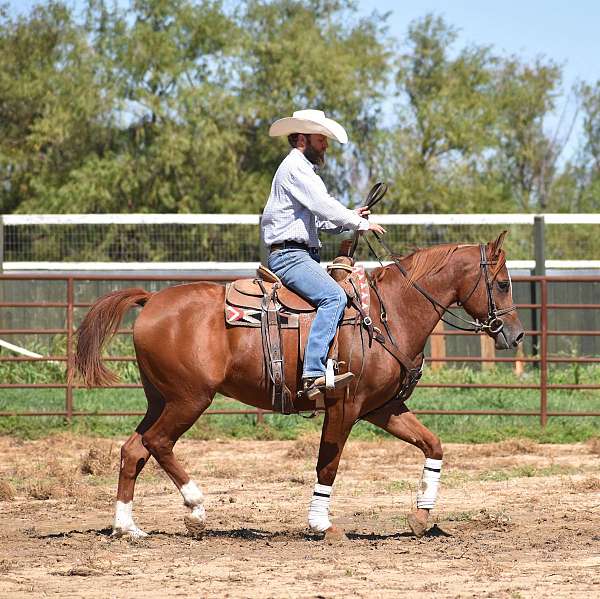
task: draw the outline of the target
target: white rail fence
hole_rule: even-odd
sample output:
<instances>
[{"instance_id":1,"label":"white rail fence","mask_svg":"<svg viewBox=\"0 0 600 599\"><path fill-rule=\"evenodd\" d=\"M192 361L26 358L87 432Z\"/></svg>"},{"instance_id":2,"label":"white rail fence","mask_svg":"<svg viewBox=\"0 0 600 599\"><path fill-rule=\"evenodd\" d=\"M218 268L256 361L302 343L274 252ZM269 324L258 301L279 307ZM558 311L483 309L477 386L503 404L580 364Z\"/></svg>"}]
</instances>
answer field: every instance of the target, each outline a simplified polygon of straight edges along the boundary
<instances>
[{"instance_id":1,"label":"white rail fence","mask_svg":"<svg viewBox=\"0 0 600 599\"><path fill-rule=\"evenodd\" d=\"M248 271L256 268L262 258L259 234L260 216L255 214L51 214L47 215L6 215L0 218L0 269L7 271L157 271ZM483 242L493 238L504 229L508 229L507 248L511 268L541 272L545 269L598 269L600 263L600 214L375 214L372 220L386 226L388 242L398 254L437 243L466 242ZM323 236L325 242L323 254L325 261L333 257L339 240L329 236ZM368 268L377 264L367 253L363 243L360 257Z\"/></svg>"}]
</instances>

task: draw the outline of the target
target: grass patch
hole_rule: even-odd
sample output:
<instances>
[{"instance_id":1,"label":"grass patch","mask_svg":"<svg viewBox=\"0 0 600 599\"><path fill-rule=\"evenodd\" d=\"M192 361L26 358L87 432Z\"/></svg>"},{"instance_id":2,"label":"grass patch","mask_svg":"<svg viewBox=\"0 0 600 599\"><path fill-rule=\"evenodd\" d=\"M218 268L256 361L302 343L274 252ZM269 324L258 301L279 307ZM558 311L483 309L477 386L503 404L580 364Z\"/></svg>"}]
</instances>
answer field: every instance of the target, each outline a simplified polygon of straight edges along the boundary
<instances>
[{"instance_id":1,"label":"grass patch","mask_svg":"<svg viewBox=\"0 0 600 599\"><path fill-rule=\"evenodd\" d=\"M478 516L478 511L474 510L465 511L444 513L443 513L438 516L440 521L457 522L466 522L474 520Z\"/></svg>"},{"instance_id":2,"label":"grass patch","mask_svg":"<svg viewBox=\"0 0 600 599\"><path fill-rule=\"evenodd\" d=\"M13 501L16 496L15 490L12 484L8 481L0 479L0 501Z\"/></svg>"},{"instance_id":3,"label":"grass patch","mask_svg":"<svg viewBox=\"0 0 600 599\"><path fill-rule=\"evenodd\" d=\"M500 482L520 478L543 477L577 474L585 470L574 467L565 465L554 464L544 467L538 467L531 465L525 465L513 467L509 467L498 470L487 470L474 474L470 474L466 471L454 470L447 471L443 476L444 486L447 488L459 488L475 481L482 482Z\"/></svg>"},{"instance_id":4,"label":"grass patch","mask_svg":"<svg viewBox=\"0 0 600 599\"><path fill-rule=\"evenodd\" d=\"M564 443L590 441L590 451L596 452L600 417L551 417L545 429L540 426L538 416L420 415L419 419L445 442L462 442L483 443L519 439L543 443ZM74 410L93 414L85 417L73 417L70 422L59 416L0 416L0 433L26 438L37 438L58 432L70 432L105 437L129 435L141 420L141 416L94 416L99 412L145 411L146 401L142 389L75 389L74 394ZM319 434L322 424L322 415L310 420L297 416L266 415L264 424L257 425L255 415L205 415L188 432L186 436L197 439L233 438L270 439L311 439ZM538 410L540 399L538 390L474 389L433 389L418 387L408 404L412 410L428 409L533 411ZM531 367L522 378L517 378L509 367L498 366L493 369L484 371L471 368L445 368L435 371L427 369L423 382L472 383L537 383L540 373ZM65 391L58 389L3 389L0 394L0 411L52 412L65 410ZM0 380L10 383L38 383L63 382L64 364L0 363ZM600 411L600 391L551 390L548 399L549 409L556 411ZM579 383L594 382L600 379L600 366L584 367L552 368L549 377L551 383ZM367 440L389 435L369 423L359 422L353 429L352 438ZM135 363L111 363L111 368L118 372L124 382L138 382L138 373ZM241 403L218 396L211 407L215 409L239 409L244 407ZM127 347L118 347L114 353L127 353ZM308 447L298 448L298 453L312 450Z\"/></svg>"},{"instance_id":5,"label":"grass patch","mask_svg":"<svg viewBox=\"0 0 600 599\"><path fill-rule=\"evenodd\" d=\"M388 492L403 492L411 490L415 490L417 485L406 480L396 480L391 482L388 486Z\"/></svg>"},{"instance_id":6,"label":"grass patch","mask_svg":"<svg viewBox=\"0 0 600 599\"><path fill-rule=\"evenodd\" d=\"M475 478L480 481L503 481L516 478L539 477L544 477L562 475L566 475L575 473L579 470L573 467L553 464L549 466L540 468L530 465L526 465L499 470L487 471L481 473Z\"/></svg>"}]
</instances>

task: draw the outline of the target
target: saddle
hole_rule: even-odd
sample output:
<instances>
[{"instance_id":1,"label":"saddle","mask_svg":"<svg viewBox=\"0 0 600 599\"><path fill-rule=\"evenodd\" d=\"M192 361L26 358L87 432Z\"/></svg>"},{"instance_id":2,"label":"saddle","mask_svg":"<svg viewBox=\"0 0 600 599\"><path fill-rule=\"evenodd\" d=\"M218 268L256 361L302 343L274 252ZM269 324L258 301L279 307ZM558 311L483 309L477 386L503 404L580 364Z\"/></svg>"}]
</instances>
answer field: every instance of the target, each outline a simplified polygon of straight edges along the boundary
<instances>
[{"instance_id":1,"label":"saddle","mask_svg":"<svg viewBox=\"0 0 600 599\"><path fill-rule=\"evenodd\" d=\"M258 277L257 279L242 279L234 281L228 285L227 299L228 304L244 308L253 309L257 309L261 307L262 299L265 294L273 294L273 286L277 286L277 298L282 309L286 309L293 312L311 312L315 311L315 307L292 291L287 288L279 281L270 282Z\"/></svg>"},{"instance_id":2,"label":"saddle","mask_svg":"<svg viewBox=\"0 0 600 599\"><path fill-rule=\"evenodd\" d=\"M225 304L225 319L228 326L239 326L261 328L265 361L273 387L272 394L273 410L288 414L295 412L291 392L285 382L284 358L281 348L281 329L298 329L298 352L299 360L303 360L303 352L316 308L291 290L285 287L279 278L263 265L258 270L258 277L253 279L239 279L226 285ZM346 292L349 299L342 322L371 322L368 316L370 292L367 279L363 268L353 266L347 262L354 262L345 257L335 259L330 272ZM334 340L332 347L338 346Z\"/></svg>"}]
</instances>

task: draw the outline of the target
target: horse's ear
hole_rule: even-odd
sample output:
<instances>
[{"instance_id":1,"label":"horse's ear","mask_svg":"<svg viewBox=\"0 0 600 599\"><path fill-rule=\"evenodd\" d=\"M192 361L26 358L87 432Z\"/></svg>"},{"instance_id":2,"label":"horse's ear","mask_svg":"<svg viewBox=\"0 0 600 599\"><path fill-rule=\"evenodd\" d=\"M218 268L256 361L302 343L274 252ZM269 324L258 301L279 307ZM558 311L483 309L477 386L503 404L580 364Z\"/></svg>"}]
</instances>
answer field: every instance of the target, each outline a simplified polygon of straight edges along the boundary
<instances>
[{"instance_id":1,"label":"horse's ear","mask_svg":"<svg viewBox=\"0 0 600 599\"><path fill-rule=\"evenodd\" d=\"M506 235L507 235L508 231L504 230L498 237L495 241L489 243L488 245L491 246L491 253L493 257L497 257L499 254L503 244Z\"/></svg>"}]
</instances>

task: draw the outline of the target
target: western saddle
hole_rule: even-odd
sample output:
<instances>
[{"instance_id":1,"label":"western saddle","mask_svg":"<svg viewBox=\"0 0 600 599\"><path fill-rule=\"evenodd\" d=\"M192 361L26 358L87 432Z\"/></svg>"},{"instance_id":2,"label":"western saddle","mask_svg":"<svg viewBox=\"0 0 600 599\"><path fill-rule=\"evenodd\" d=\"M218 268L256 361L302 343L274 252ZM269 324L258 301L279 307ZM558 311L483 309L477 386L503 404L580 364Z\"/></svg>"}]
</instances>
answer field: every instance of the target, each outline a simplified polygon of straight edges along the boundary
<instances>
[{"instance_id":1,"label":"western saddle","mask_svg":"<svg viewBox=\"0 0 600 599\"><path fill-rule=\"evenodd\" d=\"M281 340L281 329L298 329L298 350L299 362L303 359L304 348L316 310L314 306L283 285L280 279L273 272L261 265L257 272L258 276L253 279L239 279L226 285L225 306L225 319L228 326L256 327L261 329L266 367L272 384L272 403L274 411L289 414L296 412L292 395L285 380L284 359ZM380 333L372 324L369 314L369 285L363 268L354 266L354 260L345 256L339 256L328 269L331 275L345 290L349 300L342 322L360 323L367 327L371 338ZM335 340L329 355L333 365L336 363L336 352L337 344ZM315 408L320 409L324 407L323 397L319 396Z\"/></svg>"}]
</instances>

